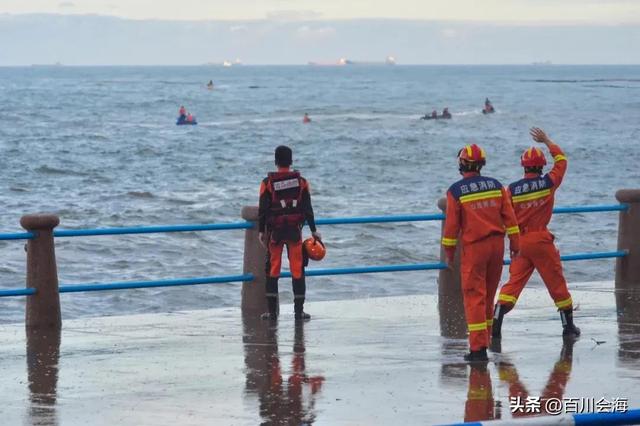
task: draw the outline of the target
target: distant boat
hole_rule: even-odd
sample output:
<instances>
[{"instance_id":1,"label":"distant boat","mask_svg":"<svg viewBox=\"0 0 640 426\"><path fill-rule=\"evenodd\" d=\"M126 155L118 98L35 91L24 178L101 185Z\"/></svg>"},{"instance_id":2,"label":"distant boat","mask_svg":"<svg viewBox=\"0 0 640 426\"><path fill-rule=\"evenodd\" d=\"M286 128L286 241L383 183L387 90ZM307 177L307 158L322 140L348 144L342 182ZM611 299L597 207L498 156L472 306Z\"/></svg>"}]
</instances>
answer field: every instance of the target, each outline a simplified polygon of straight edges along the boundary
<instances>
[{"instance_id":1,"label":"distant boat","mask_svg":"<svg viewBox=\"0 0 640 426\"><path fill-rule=\"evenodd\" d=\"M396 65L396 60L394 56L389 56L383 61L356 61L346 58L341 58L336 62L308 62L308 65L313 66L344 66L363 65L367 66L378 65Z\"/></svg>"},{"instance_id":2,"label":"distant boat","mask_svg":"<svg viewBox=\"0 0 640 426\"><path fill-rule=\"evenodd\" d=\"M42 67L60 67L64 66L63 64L59 62L56 62L52 64L32 64L31 67L37 67L35 68Z\"/></svg>"},{"instance_id":3,"label":"distant boat","mask_svg":"<svg viewBox=\"0 0 640 426\"><path fill-rule=\"evenodd\" d=\"M225 67L238 66L242 65L242 62L239 60L241 59L234 59L236 60L232 62L228 60L224 60L223 62L223 66Z\"/></svg>"},{"instance_id":4,"label":"distant boat","mask_svg":"<svg viewBox=\"0 0 640 426\"><path fill-rule=\"evenodd\" d=\"M552 61L548 60L545 61L533 62L532 61L531 65L540 66L546 66L553 65Z\"/></svg>"}]
</instances>

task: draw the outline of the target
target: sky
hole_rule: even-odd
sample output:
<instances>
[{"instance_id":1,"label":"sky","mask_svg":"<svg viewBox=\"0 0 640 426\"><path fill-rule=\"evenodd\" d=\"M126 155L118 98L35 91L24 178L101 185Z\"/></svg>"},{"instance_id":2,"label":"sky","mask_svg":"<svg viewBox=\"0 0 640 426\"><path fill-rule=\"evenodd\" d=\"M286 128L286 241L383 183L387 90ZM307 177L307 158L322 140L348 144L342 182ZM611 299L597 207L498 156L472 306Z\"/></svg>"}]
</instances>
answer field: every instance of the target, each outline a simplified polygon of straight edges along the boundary
<instances>
[{"instance_id":1,"label":"sky","mask_svg":"<svg viewBox=\"0 0 640 426\"><path fill-rule=\"evenodd\" d=\"M382 61L388 55L396 57L399 64L527 64L533 62L550 61L557 64L640 64L640 0L267 0L65 0L0 0L0 66L60 63L67 65L196 65L240 58L244 64L305 64L310 61L334 62L341 58Z\"/></svg>"},{"instance_id":2,"label":"sky","mask_svg":"<svg viewBox=\"0 0 640 426\"><path fill-rule=\"evenodd\" d=\"M18 0L1 0L0 13L61 13L109 15L131 19L196 20L248 20L282 18L287 19L324 19L328 20L374 18L432 20L455 20L517 22L536 22L545 21L587 23L640 23L640 1L636 0L231 0Z\"/></svg>"}]
</instances>

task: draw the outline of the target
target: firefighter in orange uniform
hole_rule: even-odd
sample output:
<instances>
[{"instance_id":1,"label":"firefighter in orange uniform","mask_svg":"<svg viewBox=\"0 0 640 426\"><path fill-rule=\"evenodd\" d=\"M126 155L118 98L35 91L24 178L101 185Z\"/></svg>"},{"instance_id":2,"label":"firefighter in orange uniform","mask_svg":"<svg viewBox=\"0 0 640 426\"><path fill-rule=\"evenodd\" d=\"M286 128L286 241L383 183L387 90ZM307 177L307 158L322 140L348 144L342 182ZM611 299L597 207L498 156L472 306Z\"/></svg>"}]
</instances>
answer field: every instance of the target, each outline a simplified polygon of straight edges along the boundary
<instances>
[{"instance_id":1,"label":"firefighter in orange uniform","mask_svg":"<svg viewBox=\"0 0 640 426\"><path fill-rule=\"evenodd\" d=\"M580 336L580 330L574 325L572 301L563 273L559 252L554 244L554 237L547 228L552 214L555 192L560 185L567 169L567 159L561 149L540 128L532 128L530 132L533 139L537 142L545 144L554 160L553 170L543 176L542 171L546 161L543 151L536 147L528 148L521 156L521 163L524 168L524 178L509 185L509 191L521 232L521 255L514 260L510 267L510 279L501 289L495 309L492 334L494 338L501 338L501 329L504 315L512 309L534 270L538 271L559 311L563 327L563 337L574 338Z\"/></svg>"},{"instance_id":2,"label":"firefighter in orange uniform","mask_svg":"<svg viewBox=\"0 0 640 426\"><path fill-rule=\"evenodd\" d=\"M261 183L259 206L259 233L260 241L268 250L266 269L267 273L266 292L268 311L262 315L263 319L276 320L278 315L278 281L281 269L281 259L283 250L286 245L292 278L294 298L294 311L296 320L308 320L311 316L303 311L306 289L304 273L303 242L301 236L302 228L306 220L314 238L320 240L321 236L316 229L311 201L309 185L299 172L290 170L292 162L292 150L286 146L278 146L275 151L275 163L278 170L269 174Z\"/></svg>"},{"instance_id":3,"label":"firefighter in orange uniform","mask_svg":"<svg viewBox=\"0 0 640 426\"><path fill-rule=\"evenodd\" d=\"M509 236L511 257L516 257L519 247L519 231L514 212L507 193L500 182L495 179L481 175L480 171L486 161L484 150L475 144L464 146L458 154L459 170L464 178L450 186L447 195L447 204L445 225L442 242L450 265L453 261L459 233L461 241L461 273L463 300L469 333L470 353L463 358L468 361L488 361L486 349L490 342L490 331L493 320L493 303L502 271L505 233Z\"/></svg>"}]
</instances>

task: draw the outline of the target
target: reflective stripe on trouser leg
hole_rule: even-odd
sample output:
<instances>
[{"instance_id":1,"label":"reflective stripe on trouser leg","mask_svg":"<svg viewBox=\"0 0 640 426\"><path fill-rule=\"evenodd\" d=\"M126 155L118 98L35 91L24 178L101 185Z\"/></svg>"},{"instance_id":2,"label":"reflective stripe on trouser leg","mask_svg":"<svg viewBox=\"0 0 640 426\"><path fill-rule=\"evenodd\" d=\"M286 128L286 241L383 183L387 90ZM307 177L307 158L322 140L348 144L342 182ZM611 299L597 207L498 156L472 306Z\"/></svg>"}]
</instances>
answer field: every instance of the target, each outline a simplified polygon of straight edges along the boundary
<instances>
[{"instance_id":1,"label":"reflective stripe on trouser leg","mask_svg":"<svg viewBox=\"0 0 640 426\"><path fill-rule=\"evenodd\" d=\"M564 300L556 301L555 304L559 310L571 309L572 307L572 299L570 296L569 298Z\"/></svg>"}]
</instances>

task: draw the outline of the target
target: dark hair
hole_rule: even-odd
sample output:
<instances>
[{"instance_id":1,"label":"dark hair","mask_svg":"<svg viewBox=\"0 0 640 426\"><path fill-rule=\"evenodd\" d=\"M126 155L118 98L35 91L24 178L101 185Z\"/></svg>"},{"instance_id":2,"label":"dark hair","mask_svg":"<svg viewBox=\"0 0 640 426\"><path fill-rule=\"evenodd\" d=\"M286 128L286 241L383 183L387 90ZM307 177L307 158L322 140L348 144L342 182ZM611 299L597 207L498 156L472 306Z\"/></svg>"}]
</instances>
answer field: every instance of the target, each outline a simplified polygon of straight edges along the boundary
<instances>
[{"instance_id":1,"label":"dark hair","mask_svg":"<svg viewBox=\"0 0 640 426\"><path fill-rule=\"evenodd\" d=\"M543 172L543 166L535 166L531 167L524 167L525 174L526 173L531 173L542 174Z\"/></svg>"},{"instance_id":2,"label":"dark hair","mask_svg":"<svg viewBox=\"0 0 640 426\"><path fill-rule=\"evenodd\" d=\"M289 167L292 163L292 151L288 146L281 145L276 148L275 153L275 165L282 167Z\"/></svg>"}]
</instances>

